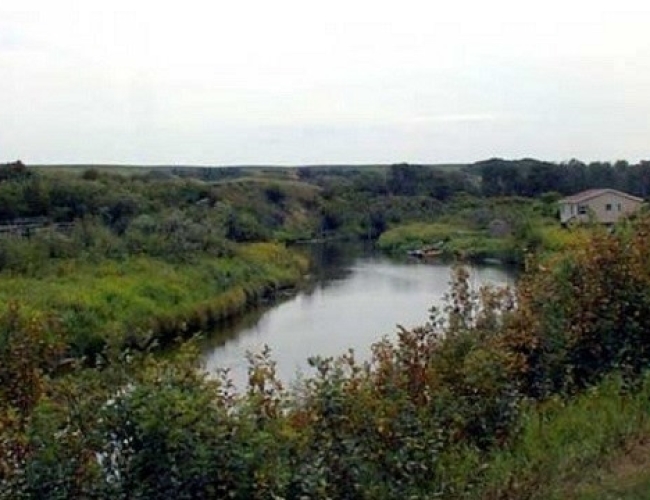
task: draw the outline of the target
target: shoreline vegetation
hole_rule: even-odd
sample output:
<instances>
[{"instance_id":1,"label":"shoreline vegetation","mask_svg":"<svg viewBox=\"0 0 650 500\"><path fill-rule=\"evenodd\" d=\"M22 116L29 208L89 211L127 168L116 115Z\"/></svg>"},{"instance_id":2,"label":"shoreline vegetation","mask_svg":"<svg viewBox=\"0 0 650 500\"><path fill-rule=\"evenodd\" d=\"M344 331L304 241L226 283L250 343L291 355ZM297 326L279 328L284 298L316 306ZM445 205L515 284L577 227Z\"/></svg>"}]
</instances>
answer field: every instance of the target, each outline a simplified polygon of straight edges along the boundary
<instances>
[{"instance_id":1,"label":"shoreline vegetation","mask_svg":"<svg viewBox=\"0 0 650 500\"><path fill-rule=\"evenodd\" d=\"M595 226L562 230L554 219L557 194L607 182L608 187L646 189L650 164L620 165L491 160L473 165L442 168L406 165L338 169L330 167L287 169L164 169L133 173L127 169L32 170L19 163L0 166L0 221L48 220L34 231L0 239L0 397L0 498L212 498L259 499L348 498L353 499L432 498L485 499L592 498L602 468L631 444L650 438L650 247L650 217L644 213L609 232ZM374 240L385 251L398 254L428 246L469 259L499 258L522 266L516 289L472 291L463 267L455 269L446 306L432 311L429 323L376 343L369 363L358 363L351 351L336 359L312 358L317 374L288 389L277 380L271 351L250 354L247 389L236 393L225 372L211 378L201 371L195 341L184 342L170 356L154 356L146 347L156 330L163 339L208 327L214 321L299 282L309 264L285 243L329 237Z\"/></svg>"},{"instance_id":2,"label":"shoreline vegetation","mask_svg":"<svg viewBox=\"0 0 650 500\"><path fill-rule=\"evenodd\" d=\"M211 331L220 323L299 285L308 268L306 259L283 246L269 243L244 244L230 257L196 256L191 262L173 263L141 256L124 258L120 261L104 260L94 263L73 261L65 261L36 277L16 275L3 276L0 283L0 315L13 303L20 304L25 314L46 314L58 318L70 346L70 357L87 356L92 365L96 356L110 343L127 347L144 349L152 344L166 346L180 338L186 339L197 333Z\"/></svg>"}]
</instances>

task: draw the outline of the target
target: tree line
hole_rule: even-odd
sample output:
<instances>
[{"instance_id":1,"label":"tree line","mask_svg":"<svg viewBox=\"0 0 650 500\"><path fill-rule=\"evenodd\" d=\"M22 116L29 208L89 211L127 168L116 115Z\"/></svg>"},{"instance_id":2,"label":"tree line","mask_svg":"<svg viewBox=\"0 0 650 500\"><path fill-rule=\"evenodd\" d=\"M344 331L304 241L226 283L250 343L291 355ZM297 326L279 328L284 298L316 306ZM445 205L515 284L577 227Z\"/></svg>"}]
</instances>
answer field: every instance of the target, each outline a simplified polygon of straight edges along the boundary
<instances>
[{"instance_id":1,"label":"tree line","mask_svg":"<svg viewBox=\"0 0 650 500\"><path fill-rule=\"evenodd\" d=\"M510 161L501 159L489 159L465 168L467 172L477 172L481 179L481 193L485 196L508 196L515 195L533 197L549 192L556 192L566 195L594 188L614 188L644 198L650 193L650 161L642 161L633 165L625 161L609 162L594 162L587 164L575 159L565 163L554 163L528 159Z\"/></svg>"}]
</instances>

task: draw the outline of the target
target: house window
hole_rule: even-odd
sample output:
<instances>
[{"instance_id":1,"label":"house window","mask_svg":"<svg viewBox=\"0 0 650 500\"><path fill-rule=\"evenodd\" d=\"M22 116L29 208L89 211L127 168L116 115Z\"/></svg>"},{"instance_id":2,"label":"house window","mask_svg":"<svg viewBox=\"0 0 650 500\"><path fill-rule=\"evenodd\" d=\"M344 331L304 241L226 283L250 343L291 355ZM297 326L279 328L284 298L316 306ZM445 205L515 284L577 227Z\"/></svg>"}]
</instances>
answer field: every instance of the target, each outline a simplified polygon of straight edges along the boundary
<instances>
[{"instance_id":1,"label":"house window","mask_svg":"<svg viewBox=\"0 0 650 500\"><path fill-rule=\"evenodd\" d=\"M618 213L619 212L622 210L621 203L618 203L617 206Z\"/></svg>"},{"instance_id":2,"label":"house window","mask_svg":"<svg viewBox=\"0 0 650 500\"><path fill-rule=\"evenodd\" d=\"M587 209L586 205L578 205L578 214L582 215L587 214Z\"/></svg>"},{"instance_id":3,"label":"house window","mask_svg":"<svg viewBox=\"0 0 650 500\"><path fill-rule=\"evenodd\" d=\"M612 204L608 204L610 203L606 204L606 208L605 206L606 211L612 211Z\"/></svg>"}]
</instances>

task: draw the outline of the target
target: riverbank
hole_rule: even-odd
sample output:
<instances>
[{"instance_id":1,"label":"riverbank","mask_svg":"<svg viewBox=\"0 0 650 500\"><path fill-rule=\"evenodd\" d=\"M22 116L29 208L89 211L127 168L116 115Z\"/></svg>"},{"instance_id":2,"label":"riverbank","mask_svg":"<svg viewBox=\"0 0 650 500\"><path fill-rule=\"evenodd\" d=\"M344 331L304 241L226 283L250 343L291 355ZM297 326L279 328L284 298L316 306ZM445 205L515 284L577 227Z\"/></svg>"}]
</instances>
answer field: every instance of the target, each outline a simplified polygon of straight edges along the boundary
<instances>
[{"instance_id":1,"label":"riverbank","mask_svg":"<svg viewBox=\"0 0 650 500\"><path fill-rule=\"evenodd\" d=\"M515 241L509 237L498 238L492 237L485 231L473 230L462 226L440 223L413 223L396 227L387 231L381 235L377 243L378 248L391 255L412 255L424 258L429 256L447 260L461 257L469 261L480 262L489 259L496 259L506 263L517 262L519 257Z\"/></svg>"},{"instance_id":2,"label":"riverbank","mask_svg":"<svg viewBox=\"0 0 650 500\"><path fill-rule=\"evenodd\" d=\"M221 321L241 313L261 301L269 299L276 291L296 286L307 271L308 263L305 258L281 245L266 243L239 245L232 256L218 258L200 254L185 262L171 262L144 256L133 256L118 260L103 259L95 263L78 260L61 260L36 277L5 273L0 281L0 310L7 308L10 303L17 303L26 314L52 315L57 318L70 346L70 354L75 356L96 354L107 343L129 343L137 347L150 342L168 343L175 338L210 329Z\"/></svg>"},{"instance_id":3,"label":"riverbank","mask_svg":"<svg viewBox=\"0 0 650 500\"><path fill-rule=\"evenodd\" d=\"M458 260L476 263L487 263L495 261L512 265L522 265L527 255L534 252L539 255L562 251L579 244L588 236L588 228L562 228L556 221L540 220L531 220L522 226L513 228L500 235L491 234L488 229L474 229L462 223L413 223L398 226L383 233L377 241L377 248L390 255L411 255L421 258L435 258L445 260Z\"/></svg>"}]
</instances>

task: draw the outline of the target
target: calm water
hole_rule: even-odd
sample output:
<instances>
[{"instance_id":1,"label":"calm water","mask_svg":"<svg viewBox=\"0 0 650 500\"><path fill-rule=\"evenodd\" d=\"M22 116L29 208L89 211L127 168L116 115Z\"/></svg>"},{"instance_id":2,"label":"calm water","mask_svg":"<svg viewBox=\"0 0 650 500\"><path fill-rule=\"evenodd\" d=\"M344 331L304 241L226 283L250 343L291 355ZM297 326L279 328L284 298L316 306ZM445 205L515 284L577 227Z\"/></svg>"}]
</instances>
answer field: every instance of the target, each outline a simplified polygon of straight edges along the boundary
<instances>
[{"instance_id":1,"label":"calm water","mask_svg":"<svg viewBox=\"0 0 650 500\"><path fill-rule=\"evenodd\" d=\"M449 286L451 266L443 264L425 264L417 262L402 262L375 255L356 246L315 246L311 250L314 267L312 285L295 296L264 310L258 310L217 331L205 343L205 360L207 369L229 368L236 385L241 387L246 379L246 351L262 351L265 343L271 348L273 359L277 361L279 375L283 381L290 382L300 372L309 374L307 359L311 356L338 356L352 347L358 359L366 359L370 352L370 346L384 336L394 336L398 324L409 328L427 323L429 307L439 305ZM501 285L514 282L513 274L499 267L473 267L471 271L471 281L474 286L485 284Z\"/></svg>"}]
</instances>

